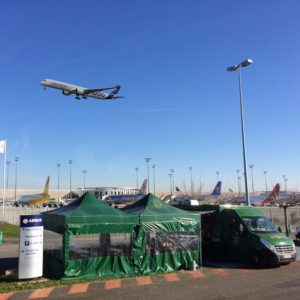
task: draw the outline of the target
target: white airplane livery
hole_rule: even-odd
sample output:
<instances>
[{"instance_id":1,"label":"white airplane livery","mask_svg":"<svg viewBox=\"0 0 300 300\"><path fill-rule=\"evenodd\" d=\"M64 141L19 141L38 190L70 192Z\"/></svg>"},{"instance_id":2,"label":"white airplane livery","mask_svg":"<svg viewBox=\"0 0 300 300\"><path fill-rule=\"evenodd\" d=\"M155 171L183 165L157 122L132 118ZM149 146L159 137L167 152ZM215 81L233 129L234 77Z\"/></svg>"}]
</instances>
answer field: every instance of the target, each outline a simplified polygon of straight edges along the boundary
<instances>
[{"instance_id":1,"label":"white airplane livery","mask_svg":"<svg viewBox=\"0 0 300 300\"><path fill-rule=\"evenodd\" d=\"M45 79L41 81L41 85L46 89L47 87L56 89L61 90L63 95L68 96L72 94L76 95L75 99L80 100L81 98L86 99L89 97L102 100L112 100L120 98L124 98L121 96L117 96L117 94L121 88L120 85L114 86L116 87L104 88L97 88L91 89L75 85L68 83L50 79ZM111 90L111 92L109 93L105 93L106 90Z\"/></svg>"}]
</instances>

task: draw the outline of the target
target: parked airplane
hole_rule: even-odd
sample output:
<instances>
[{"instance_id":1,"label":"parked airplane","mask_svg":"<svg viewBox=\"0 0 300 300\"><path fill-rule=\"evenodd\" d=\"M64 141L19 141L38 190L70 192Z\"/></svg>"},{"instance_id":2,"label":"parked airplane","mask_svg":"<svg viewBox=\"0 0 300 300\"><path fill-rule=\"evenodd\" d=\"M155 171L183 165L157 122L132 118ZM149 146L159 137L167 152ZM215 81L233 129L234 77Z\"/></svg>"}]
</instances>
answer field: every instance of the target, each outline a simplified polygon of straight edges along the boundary
<instances>
[{"instance_id":1,"label":"parked airplane","mask_svg":"<svg viewBox=\"0 0 300 300\"><path fill-rule=\"evenodd\" d=\"M48 202L49 198L49 193L48 195L49 187L50 176L48 176L46 181L43 193L40 194L26 195L21 196L17 201L16 205L30 205L28 206L42 205Z\"/></svg>"},{"instance_id":2,"label":"parked airplane","mask_svg":"<svg viewBox=\"0 0 300 300\"><path fill-rule=\"evenodd\" d=\"M221 193L221 181L218 181L212 193L207 195L201 195L200 197L196 198L191 198L191 196L185 195L180 195L178 196L174 195L170 195L166 197L163 199L165 202L175 204L175 205L180 204L194 205L198 205L203 201L209 201L209 202L220 199ZM177 187L176 191L180 191Z\"/></svg>"},{"instance_id":3,"label":"parked airplane","mask_svg":"<svg viewBox=\"0 0 300 300\"><path fill-rule=\"evenodd\" d=\"M116 87L104 88L99 88L91 89L71 84L55 80L50 79L46 79L41 81L41 85L46 89L46 87L48 87L61 90L63 95L64 95L68 96L72 94L76 95L75 99L81 100L81 97L86 100L89 96L90 97L102 100L111 100L120 98L124 98L121 96L117 96L117 94L121 88L120 85L114 86ZM113 90L109 93L102 92L106 90Z\"/></svg>"},{"instance_id":4,"label":"parked airplane","mask_svg":"<svg viewBox=\"0 0 300 300\"><path fill-rule=\"evenodd\" d=\"M249 195L249 199L250 203L254 206L264 206L273 203L277 202L279 200L280 186L277 182L272 191L268 193L259 195ZM243 196L239 197L234 197L225 201L225 203L229 204L245 204L246 202L246 198L244 194Z\"/></svg>"},{"instance_id":5,"label":"parked airplane","mask_svg":"<svg viewBox=\"0 0 300 300\"><path fill-rule=\"evenodd\" d=\"M115 195L111 195L103 199L103 200L109 204L117 204L115 205L124 204L128 205L126 204L132 203L140 199L147 194L147 179L145 179L142 184L140 189L139 189L137 194L131 194Z\"/></svg>"},{"instance_id":6,"label":"parked airplane","mask_svg":"<svg viewBox=\"0 0 300 300\"><path fill-rule=\"evenodd\" d=\"M251 197L250 196L250 201L253 205L258 206L264 206L271 203L272 202L276 201L280 191L280 186L278 182L273 189L271 193L270 193L266 196L267 195L263 195L261 196L265 198L257 202L252 201L255 199L251 199Z\"/></svg>"},{"instance_id":7,"label":"parked airplane","mask_svg":"<svg viewBox=\"0 0 300 300\"><path fill-rule=\"evenodd\" d=\"M220 181L218 181L212 193L208 195L201 195L198 199L198 200L203 201L215 200L219 198L221 194L221 186L222 182Z\"/></svg>"}]
</instances>

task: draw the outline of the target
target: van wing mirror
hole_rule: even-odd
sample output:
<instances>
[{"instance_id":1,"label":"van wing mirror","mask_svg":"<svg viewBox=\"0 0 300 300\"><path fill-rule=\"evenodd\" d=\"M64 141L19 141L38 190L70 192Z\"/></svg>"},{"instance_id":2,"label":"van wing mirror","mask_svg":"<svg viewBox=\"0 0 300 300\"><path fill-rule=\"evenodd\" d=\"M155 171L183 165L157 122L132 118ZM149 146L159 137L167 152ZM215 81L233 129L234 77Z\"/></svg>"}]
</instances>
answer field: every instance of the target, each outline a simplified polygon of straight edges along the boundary
<instances>
[{"instance_id":1,"label":"van wing mirror","mask_svg":"<svg viewBox=\"0 0 300 300\"><path fill-rule=\"evenodd\" d=\"M245 229L242 223L240 223L239 228L239 233L240 235L244 235L245 233Z\"/></svg>"}]
</instances>

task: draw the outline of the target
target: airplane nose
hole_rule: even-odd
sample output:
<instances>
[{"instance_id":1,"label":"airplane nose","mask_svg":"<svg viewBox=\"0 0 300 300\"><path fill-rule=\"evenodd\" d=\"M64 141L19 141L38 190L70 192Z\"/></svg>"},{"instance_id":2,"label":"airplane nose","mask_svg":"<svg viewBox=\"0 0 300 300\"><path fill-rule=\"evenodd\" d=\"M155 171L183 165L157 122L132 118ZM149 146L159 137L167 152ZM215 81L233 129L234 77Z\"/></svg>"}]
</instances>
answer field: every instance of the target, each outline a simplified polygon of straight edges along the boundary
<instances>
[{"instance_id":1,"label":"airplane nose","mask_svg":"<svg viewBox=\"0 0 300 300\"><path fill-rule=\"evenodd\" d=\"M45 84L45 80L43 80L39 83L44 86Z\"/></svg>"}]
</instances>

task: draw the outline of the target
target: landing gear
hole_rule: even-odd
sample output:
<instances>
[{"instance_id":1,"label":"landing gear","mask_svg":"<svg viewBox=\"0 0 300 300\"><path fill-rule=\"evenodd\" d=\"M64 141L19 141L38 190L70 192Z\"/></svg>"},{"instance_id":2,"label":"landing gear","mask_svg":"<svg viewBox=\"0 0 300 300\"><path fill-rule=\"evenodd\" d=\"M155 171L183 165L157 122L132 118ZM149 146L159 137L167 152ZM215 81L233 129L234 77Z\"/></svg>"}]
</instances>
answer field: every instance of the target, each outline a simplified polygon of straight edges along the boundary
<instances>
[{"instance_id":1,"label":"landing gear","mask_svg":"<svg viewBox=\"0 0 300 300\"><path fill-rule=\"evenodd\" d=\"M77 95L75 98L75 99L80 100L81 98Z\"/></svg>"}]
</instances>

